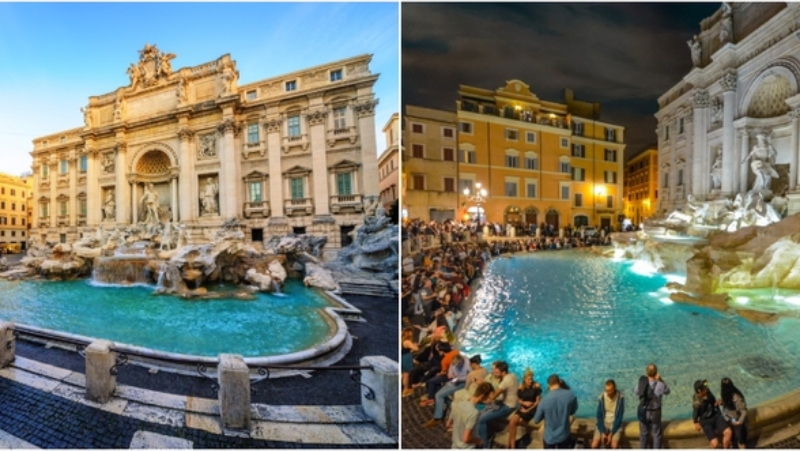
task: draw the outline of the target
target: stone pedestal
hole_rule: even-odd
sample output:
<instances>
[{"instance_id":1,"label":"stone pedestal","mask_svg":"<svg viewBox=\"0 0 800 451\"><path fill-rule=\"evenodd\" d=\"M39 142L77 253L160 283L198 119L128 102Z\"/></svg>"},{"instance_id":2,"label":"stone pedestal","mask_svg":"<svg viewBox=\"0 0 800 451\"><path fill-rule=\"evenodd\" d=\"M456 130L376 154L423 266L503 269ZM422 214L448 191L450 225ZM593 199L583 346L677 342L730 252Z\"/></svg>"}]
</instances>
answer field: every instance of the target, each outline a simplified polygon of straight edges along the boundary
<instances>
[{"instance_id":1,"label":"stone pedestal","mask_svg":"<svg viewBox=\"0 0 800 451\"><path fill-rule=\"evenodd\" d=\"M249 370L241 356L232 354L219 354L220 362L218 368L219 398L222 427L233 429L245 429L249 427L250 421L250 387Z\"/></svg>"},{"instance_id":2,"label":"stone pedestal","mask_svg":"<svg viewBox=\"0 0 800 451\"><path fill-rule=\"evenodd\" d=\"M374 370L363 370L360 382L374 390L375 397L371 401L362 395L366 388L362 387L361 405L366 415L372 419L375 423L393 437L398 437L399 413L398 389L399 385L399 368L396 362L384 356L367 356L360 359L360 366L373 366Z\"/></svg>"},{"instance_id":3,"label":"stone pedestal","mask_svg":"<svg viewBox=\"0 0 800 451\"><path fill-rule=\"evenodd\" d=\"M5 368L15 359L15 338L13 334L14 330L14 324L10 322L0 321L0 368Z\"/></svg>"},{"instance_id":4,"label":"stone pedestal","mask_svg":"<svg viewBox=\"0 0 800 451\"><path fill-rule=\"evenodd\" d=\"M86 398L91 401L98 402L102 404L109 401L114 391L116 384L116 376L111 374L111 368L115 365L116 355L111 349L112 342L105 340L97 340L89 345L86 349L85 369L86 383Z\"/></svg>"}]
</instances>

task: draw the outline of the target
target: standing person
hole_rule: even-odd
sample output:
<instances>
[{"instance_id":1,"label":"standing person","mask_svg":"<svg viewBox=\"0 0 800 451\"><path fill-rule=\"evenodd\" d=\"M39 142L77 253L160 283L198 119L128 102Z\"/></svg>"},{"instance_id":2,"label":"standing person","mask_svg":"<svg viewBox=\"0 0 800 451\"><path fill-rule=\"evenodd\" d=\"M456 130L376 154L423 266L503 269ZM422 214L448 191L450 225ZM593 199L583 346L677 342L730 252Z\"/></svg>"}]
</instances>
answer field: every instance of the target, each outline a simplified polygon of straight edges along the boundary
<instances>
[{"instance_id":1,"label":"standing person","mask_svg":"<svg viewBox=\"0 0 800 451\"><path fill-rule=\"evenodd\" d=\"M495 403L495 406L488 407L481 414L477 426L478 434L484 443L487 447L489 442L488 425L491 421L508 417L517 407L518 399L517 395L519 383L517 377L513 373L509 373L508 363L501 361L493 362L492 377L499 382L495 389L489 396L489 402Z\"/></svg>"},{"instance_id":2,"label":"standing person","mask_svg":"<svg viewBox=\"0 0 800 451\"><path fill-rule=\"evenodd\" d=\"M571 416L577 411L578 405L577 398L566 383L560 379L558 375L554 374L547 379L549 392L542 400L533 418L534 423L539 423L544 419L546 420L543 439L545 449L565 449L572 448L574 444L570 437Z\"/></svg>"},{"instance_id":3,"label":"standing person","mask_svg":"<svg viewBox=\"0 0 800 451\"><path fill-rule=\"evenodd\" d=\"M693 419L696 431L702 430L709 441L709 446L713 449L718 447L719 443L718 436L723 435L723 448L727 449L731 443L731 429L724 419L719 409L720 401L719 403L709 389L706 380L697 380L694 385L695 394L693 398Z\"/></svg>"},{"instance_id":4,"label":"standing person","mask_svg":"<svg viewBox=\"0 0 800 451\"><path fill-rule=\"evenodd\" d=\"M640 435L639 448L645 449L647 444L648 433L652 434L653 446L654 450L661 448L662 430L661 420L662 406L662 396L670 394L670 389L661 377L655 364L651 363L646 368L645 376L640 377L639 383L634 391L635 394L640 401Z\"/></svg>"},{"instance_id":5,"label":"standing person","mask_svg":"<svg viewBox=\"0 0 800 451\"><path fill-rule=\"evenodd\" d=\"M413 353L418 352L419 348L414 339L414 327L407 327L403 329L401 339L402 353L402 363L401 367L402 373L403 391L402 395L405 397L411 395L414 391L411 387L410 374L414 367L413 358Z\"/></svg>"},{"instance_id":6,"label":"standing person","mask_svg":"<svg viewBox=\"0 0 800 451\"><path fill-rule=\"evenodd\" d=\"M727 378L723 378L721 382L721 392L722 404L724 411L724 417L731 427L734 443L741 449L746 449L747 431L747 407L744 396L738 388L733 383L731 379Z\"/></svg>"},{"instance_id":7,"label":"standing person","mask_svg":"<svg viewBox=\"0 0 800 451\"><path fill-rule=\"evenodd\" d=\"M530 368L526 368L523 377L523 381L518 390L518 397L520 406L515 413L511 416L509 426L509 438L508 449L514 449L516 444L517 424L526 424L532 419L541 400L541 396L542 392L541 387L534 379L534 373Z\"/></svg>"},{"instance_id":8,"label":"standing person","mask_svg":"<svg viewBox=\"0 0 800 451\"><path fill-rule=\"evenodd\" d=\"M598 400L597 417L597 425L591 447L596 449L600 447L601 443L607 447L618 449L622 430L622 421L624 414L624 396L621 392L617 390L615 380L609 379L605 385L605 391L600 396Z\"/></svg>"},{"instance_id":9,"label":"standing person","mask_svg":"<svg viewBox=\"0 0 800 451\"><path fill-rule=\"evenodd\" d=\"M490 383L483 382L477 387L473 396L467 400L457 401L454 402L451 416L453 422L452 443L452 448L457 449L471 449L484 446L484 442L473 433L480 413L476 406L477 404L487 402L489 396L492 391L492 387Z\"/></svg>"}]
</instances>

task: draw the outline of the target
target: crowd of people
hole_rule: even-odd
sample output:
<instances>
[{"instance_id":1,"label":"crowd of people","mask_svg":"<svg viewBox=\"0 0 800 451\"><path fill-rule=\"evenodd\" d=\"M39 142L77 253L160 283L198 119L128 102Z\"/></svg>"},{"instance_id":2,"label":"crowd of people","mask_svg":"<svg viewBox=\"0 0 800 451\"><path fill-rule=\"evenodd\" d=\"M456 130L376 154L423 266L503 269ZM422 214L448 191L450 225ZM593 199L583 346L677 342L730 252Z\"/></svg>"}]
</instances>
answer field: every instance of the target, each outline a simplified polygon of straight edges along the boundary
<instances>
[{"instance_id":1,"label":"crowd of people","mask_svg":"<svg viewBox=\"0 0 800 451\"><path fill-rule=\"evenodd\" d=\"M592 242L576 237L565 238L542 236L536 238L483 242L442 240L442 246L421 251L404 259L402 310L404 324L401 340L403 396L420 396L420 406L433 408L432 419L421 426L425 428L445 428L452 433L453 448L489 447L493 433L508 428L508 449L525 445L526 433L518 437L518 427L546 420L542 438L546 448L570 448L575 446L570 431L571 420L578 408L578 401L568 384L555 373L547 378L545 391L530 368L525 368L521 382L505 361L494 361L489 369L484 368L481 355L465 356L457 349L454 332L462 315L462 304L469 296L472 282L481 277L490 259L503 254L585 246ZM730 447L732 443L744 449L747 440L746 407L745 398L728 377L721 381L719 401L714 397L706 381L697 381L694 386L693 417L696 430L705 433L711 447ZM646 448L650 439L653 448L661 448L661 399L670 393L670 388L660 375L655 364L650 364L632 392L637 399L637 417L640 422L639 448ZM626 405L624 394L613 379L608 379L597 399L597 423L591 447L619 448ZM430 230L462 236L473 233L466 224L427 224L420 222L408 229L416 234Z\"/></svg>"},{"instance_id":2,"label":"crowd of people","mask_svg":"<svg viewBox=\"0 0 800 451\"><path fill-rule=\"evenodd\" d=\"M537 237L537 228L540 237L553 238L561 236L561 231L552 224L542 222L541 225L520 223L521 224L508 223L504 224L491 222L483 222L479 225L477 221L457 221L449 219L442 222L434 221L426 221L419 219L413 219L403 223L401 230L402 241L417 237L429 237L444 243L448 234L451 241L464 241L486 231L489 237ZM592 239L602 241L613 231L610 227L600 228L602 227L593 228L588 236L582 229L568 224L563 229L563 236L567 238Z\"/></svg>"}]
</instances>

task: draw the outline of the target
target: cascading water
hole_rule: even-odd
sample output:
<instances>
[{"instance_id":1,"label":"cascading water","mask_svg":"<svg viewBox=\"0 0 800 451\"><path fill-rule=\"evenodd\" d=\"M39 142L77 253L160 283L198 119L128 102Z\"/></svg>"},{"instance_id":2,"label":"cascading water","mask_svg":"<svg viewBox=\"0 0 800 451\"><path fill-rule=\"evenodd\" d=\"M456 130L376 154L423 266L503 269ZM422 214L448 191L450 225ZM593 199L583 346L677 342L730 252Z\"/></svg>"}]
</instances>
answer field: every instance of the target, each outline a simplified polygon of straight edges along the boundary
<instances>
[{"instance_id":1,"label":"cascading water","mask_svg":"<svg viewBox=\"0 0 800 451\"><path fill-rule=\"evenodd\" d=\"M93 282L108 284L147 284L150 282L145 270L145 268L150 260L148 257L136 256L116 256L112 257L95 257L92 275Z\"/></svg>"}]
</instances>

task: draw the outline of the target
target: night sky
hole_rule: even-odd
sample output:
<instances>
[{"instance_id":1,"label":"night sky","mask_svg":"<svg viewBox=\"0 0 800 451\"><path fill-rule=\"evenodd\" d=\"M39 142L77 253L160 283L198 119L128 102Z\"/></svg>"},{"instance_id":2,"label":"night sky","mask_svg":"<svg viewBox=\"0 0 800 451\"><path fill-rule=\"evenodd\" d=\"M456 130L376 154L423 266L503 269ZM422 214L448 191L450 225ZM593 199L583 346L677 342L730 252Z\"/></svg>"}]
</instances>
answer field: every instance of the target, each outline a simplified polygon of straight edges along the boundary
<instances>
[{"instance_id":1,"label":"night sky","mask_svg":"<svg viewBox=\"0 0 800 451\"><path fill-rule=\"evenodd\" d=\"M577 100L601 103L600 121L626 126L626 158L655 142L657 99L684 77L692 67L687 40L700 31L700 21L720 9L721 3L599 4L546 3L532 4L444 4L406 3L402 6L402 103L455 111L459 83L493 90L505 85L505 80L518 79L530 85L530 90L543 100L563 102L563 89L573 88Z\"/></svg>"}]
</instances>

